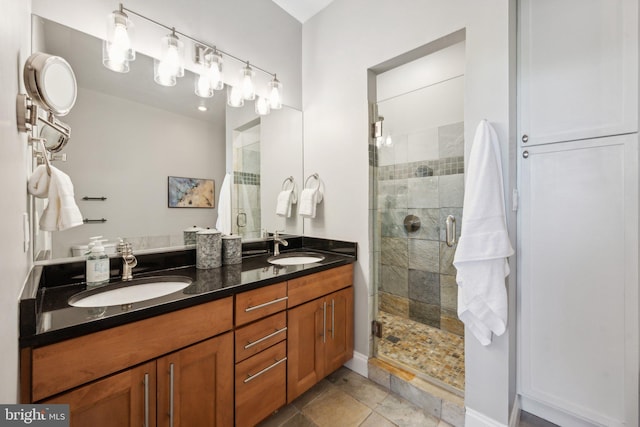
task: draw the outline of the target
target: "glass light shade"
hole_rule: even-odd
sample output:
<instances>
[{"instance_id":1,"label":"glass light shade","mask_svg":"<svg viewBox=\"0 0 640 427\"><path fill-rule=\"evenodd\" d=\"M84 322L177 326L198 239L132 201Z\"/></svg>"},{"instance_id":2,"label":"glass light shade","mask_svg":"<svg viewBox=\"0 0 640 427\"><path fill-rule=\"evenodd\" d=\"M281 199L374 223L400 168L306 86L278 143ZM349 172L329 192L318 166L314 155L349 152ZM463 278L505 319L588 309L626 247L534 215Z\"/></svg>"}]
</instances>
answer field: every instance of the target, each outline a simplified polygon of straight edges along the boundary
<instances>
[{"instance_id":1,"label":"glass light shade","mask_svg":"<svg viewBox=\"0 0 640 427\"><path fill-rule=\"evenodd\" d=\"M210 54L211 58L211 67L210 71L211 77L211 84L214 90L220 90L224 89L223 72L223 59L221 54L216 51Z\"/></svg>"},{"instance_id":2,"label":"glass light shade","mask_svg":"<svg viewBox=\"0 0 640 427\"><path fill-rule=\"evenodd\" d=\"M208 70L203 70L201 73L196 75L195 80L195 94L200 97L206 98L210 98L214 95L214 91L211 85L211 80L209 75Z\"/></svg>"},{"instance_id":3,"label":"glass light shade","mask_svg":"<svg viewBox=\"0 0 640 427\"><path fill-rule=\"evenodd\" d=\"M115 11L107 17L107 38L103 42L103 65L111 70L124 73L129 71L129 66L128 62L135 60L135 51L132 46L133 25L124 12L119 11Z\"/></svg>"},{"instance_id":4,"label":"glass light shade","mask_svg":"<svg viewBox=\"0 0 640 427\"><path fill-rule=\"evenodd\" d=\"M240 107L244 106L244 99L242 95L242 89L238 86L233 86L229 85L227 89L227 104L232 107Z\"/></svg>"},{"instance_id":5,"label":"glass light shade","mask_svg":"<svg viewBox=\"0 0 640 427\"><path fill-rule=\"evenodd\" d=\"M255 110L256 114L261 115L267 115L269 114L271 109L270 106L269 100L263 97L259 96L257 96L255 102Z\"/></svg>"},{"instance_id":6,"label":"glass light shade","mask_svg":"<svg viewBox=\"0 0 640 427\"><path fill-rule=\"evenodd\" d=\"M177 81L177 77L182 77L184 73L183 55L184 45L175 34L172 33L162 38L161 51L161 60L154 59L154 80L159 84L165 86L174 86Z\"/></svg>"},{"instance_id":7,"label":"glass light shade","mask_svg":"<svg viewBox=\"0 0 640 427\"><path fill-rule=\"evenodd\" d=\"M277 79L274 74L274 78L268 83L269 93L269 101L271 109L282 109L282 83Z\"/></svg>"},{"instance_id":8,"label":"glass light shade","mask_svg":"<svg viewBox=\"0 0 640 427\"><path fill-rule=\"evenodd\" d=\"M253 81L254 72L248 62L246 66L242 68L241 73L241 81L242 97L246 100L255 100L255 89Z\"/></svg>"}]
</instances>

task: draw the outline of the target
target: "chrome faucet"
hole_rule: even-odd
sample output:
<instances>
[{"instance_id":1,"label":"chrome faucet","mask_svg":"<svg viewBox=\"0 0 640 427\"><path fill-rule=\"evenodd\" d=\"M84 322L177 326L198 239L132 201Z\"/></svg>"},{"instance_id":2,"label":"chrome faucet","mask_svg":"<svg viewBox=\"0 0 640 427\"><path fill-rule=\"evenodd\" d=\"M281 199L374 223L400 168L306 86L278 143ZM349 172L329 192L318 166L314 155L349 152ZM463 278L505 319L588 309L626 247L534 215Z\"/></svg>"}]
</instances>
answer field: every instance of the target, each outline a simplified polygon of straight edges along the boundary
<instances>
[{"instance_id":1,"label":"chrome faucet","mask_svg":"<svg viewBox=\"0 0 640 427\"><path fill-rule=\"evenodd\" d=\"M288 241L280 238L279 233L284 231L285 230L281 231L276 230L274 233L274 238L273 236L274 244L274 256L278 256L280 253L280 244L285 245L283 246L288 246Z\"/></svg>"},{"instance_id":2,"label":"chrome faucet","mask_svg":"<svg viewBox=\"0 0 640 427\"><path fill-rule=\"evenodd\" d=\"M137 260L133 253L132 246L130 242L125 242L122 238L118 244L117 249L118 253L122 256L123 261L121 271L121 280L126 281L132 280L132 270L137 264Z\"/></svg>"}]
</instances>

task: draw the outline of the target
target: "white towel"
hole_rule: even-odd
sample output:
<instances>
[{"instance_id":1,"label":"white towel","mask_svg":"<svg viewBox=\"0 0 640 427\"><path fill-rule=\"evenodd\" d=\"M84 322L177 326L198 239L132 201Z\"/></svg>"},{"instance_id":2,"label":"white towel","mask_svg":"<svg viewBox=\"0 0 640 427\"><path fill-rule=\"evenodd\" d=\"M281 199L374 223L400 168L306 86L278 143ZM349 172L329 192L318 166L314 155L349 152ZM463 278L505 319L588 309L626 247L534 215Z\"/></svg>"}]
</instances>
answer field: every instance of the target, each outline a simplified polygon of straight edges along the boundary
<instances>
[{"instance_id":1,"label":"white towel","mask_svg":"<svg viewBox=\"0 0 640 427\"><path fill-rule=\"evenodd\" d=\"M47 172L45 164L40 166L36 167L28 181L28 192L34 196L38 198L47 198L49 190L50 177Z\"/></svg>"},{"instance_id":2,"label":"white towel","mask_svg":"<svg viewBox=\"0 0 640 427\"><path fill-rule=\"evenodd\" d=\"M301 193L300 197L300 201L298 209L301 216L311 218L315 218L316 212L316 208L318 201L318 193L319 193L317 188L305 188Z\"/></svg>"},{"instance_id":3,"label":"white towel","mask_svg":"<svg viewBox=\"0 0 640 427\"><path fill-rule=\"evenodd\" d=\"M292 204L296 203L297 199L293 188L286 190L281 190L277 197L276 214L287 218L291 216Z\"/></svg>"},{"instance_id":4,"label":"white towel","mask_svg":"<svg viewBox=\"0 0 640 427\"><path fill-rule=\"evenodd\" d=\"M232 232L231 227L231 174L227 173L223 181L220 191L217 209L218 211L218 215L215 227L217 230L226 235L231 235Z\"/></svg>"},{"instance_id":5,"label":"white towel","mask_svg":"<svg viewBox=\"0 0 640 427\"><path fill-rule=\"evenodd\" d=\"M40 219L40 229L47 231L60 231L83 224L83 220L81 212L75 202L73 185L68 175L56 168L52 166L50 168L51 174L48 187L48 203L44 210Z\"/></svg>"},{"instance_id":6,"label":"white towel","mask_svg":"<svg viewBox=\"0 0 640 427\"><path fill-rule=\"evenodd\" d=\"M514 252L507 233L503 186L503 180L499 141L496 132L487 121L483 119L478 126L469 157L466 179L461 235L454 258L453 264L457 268L458 298L458 316L465 324L482 345L490 345L493 334L500 335L505 332L508 312L505 279L510 272L507 260Z\"/></svg>"}]
</instances>

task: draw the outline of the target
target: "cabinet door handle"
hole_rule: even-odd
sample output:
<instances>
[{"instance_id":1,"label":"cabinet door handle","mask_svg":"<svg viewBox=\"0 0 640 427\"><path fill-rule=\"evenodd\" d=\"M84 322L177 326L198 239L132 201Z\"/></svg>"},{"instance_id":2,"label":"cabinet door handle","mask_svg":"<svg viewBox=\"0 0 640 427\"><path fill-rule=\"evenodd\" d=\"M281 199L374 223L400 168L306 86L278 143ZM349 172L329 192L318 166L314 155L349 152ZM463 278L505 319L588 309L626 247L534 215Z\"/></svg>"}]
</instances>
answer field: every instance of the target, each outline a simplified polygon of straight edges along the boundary
<instances>
[{"instance_id":1,"label":"cabinet door handle","mask_svg":"<svg viewBox=\"0 0 640 427\"><path fill-rule=\"evenodd\" d=\"M261 304L254 306L252 306L245 308L245 312L249 312L258 309L287 300L289 296L284 296L286 297L279 298L272 301Z\"/></svg>"},{"instance_id":2,"label":"cabinet door handle","mask_svg":"<svg viewBox=\"0 0 640 427\"><path fill-rule=\"evenodd\" d=\"M331 308L331 317L332 315L331 322L331 333L332 339L335 339L335 299L332 299Z\"/></svg>"},{"instance_id":3,"label":"cabinet door handle","mask_svg":"<svg viewBox=\"0 0 640 427\"><path fill-rule=\"evenodd\" d=\"M248 383L249 382L270 370L280 364L286 361L288 357L285 357L279 360L276 360L276 362L265 368L255 374L248 374L246 380L245 378L244 383Z\"/></svg>"},{"instance_id":4,"label":"cabinet door handle","mask_svg":"<svg viewBox=\"0 0 640 427\"><path fill-rule=\"evenodd\" d=\"M258 344L283 332L287 331L287 327L285 325L285 327L265 336L254 341L253 342L249 341L247 345L243 346L245 350L250 348Z\"/></svg>"},{"instance_id":5,"label":"cabinet door handle","mask_svg":"<svg viewBox=\"0 0 640 427\"><path fill-rule=\"evenodd\" d=\"M323 343L326 343L326 311L327 305L326 301L324 302L323 303Z\"/></svg>"},{"instance_id":6,"label":"cabinet door handle","mask_svg":"<svg viewBox=\"0 0 640 427\"><path fill-rule=\"evenodd\" d=\"M149 422L149 374L145 372L144 377L144 427L150 427Z\"/></svg>"},{"instance_id":7,"label":"cabinet door handle","mask_svg":"<svg viewBox=\"0 0 640 427\"><path fill-rule=\"evenodd\" d=\"M169 409L170 427L174 427L174 365L172 362L170 365L170 387L169 394L170 392L169 399Z\"/></svg>"}]
</instances>

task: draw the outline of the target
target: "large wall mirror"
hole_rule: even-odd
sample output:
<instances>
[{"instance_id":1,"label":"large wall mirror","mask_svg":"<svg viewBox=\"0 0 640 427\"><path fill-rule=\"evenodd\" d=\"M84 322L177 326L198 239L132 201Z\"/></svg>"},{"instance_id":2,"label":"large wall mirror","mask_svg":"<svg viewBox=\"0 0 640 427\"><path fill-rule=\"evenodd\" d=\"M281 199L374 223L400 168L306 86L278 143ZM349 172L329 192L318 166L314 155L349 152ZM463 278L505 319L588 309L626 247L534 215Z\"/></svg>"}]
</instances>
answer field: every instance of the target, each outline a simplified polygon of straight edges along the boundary
<instances>
[{"instance_id":1,"label":"large wall mirror","mask_svg":"<svg viewBox=\"0 0 640 427\"><path fill-rule=\"evenodd\" d=\"M77 204L88 223L62 232L46 233L39 230L34 239L34 255L50 248L51 258L72 257L72 247L87 243L91 236L102 235L111 242L122 236L132 241L135 250L183 246L182 231L191 226L214 227L217 218L219 193L226 173L230 172L232 195L232 215L233 233L242 235L244 239L260 238L263 231L283 230L292 234L303 234L303 221L294 212L288 219L275 214L277 196L285 179L292 175L299 189L303 182L302 155L302 112L286 106L266 116L256 116L252 101L241 108L227 107L225 91L216 92L213 98L199 98L194 93L194 75L187 70L175 87L158 86L153 80L153 59L138 53L127 74L115 73L102 66L100 39L38 16L32 18L32 50L61 56L71 64L77 78L78 92L75 108L64 120L71 126L71 137L63 152L67 155L66 162L54 161L53 165L68 174L73 181ZM214 208L168 208L168 180L169 176L208 179L215 181ZM37 215L43 206L34 206L32 223L37 225Z\"/></svg>"}]
</instances>

